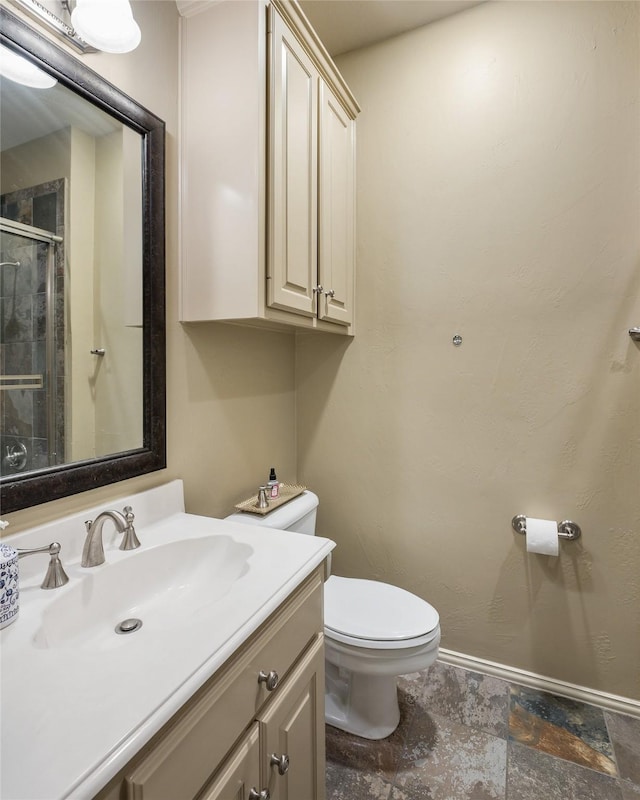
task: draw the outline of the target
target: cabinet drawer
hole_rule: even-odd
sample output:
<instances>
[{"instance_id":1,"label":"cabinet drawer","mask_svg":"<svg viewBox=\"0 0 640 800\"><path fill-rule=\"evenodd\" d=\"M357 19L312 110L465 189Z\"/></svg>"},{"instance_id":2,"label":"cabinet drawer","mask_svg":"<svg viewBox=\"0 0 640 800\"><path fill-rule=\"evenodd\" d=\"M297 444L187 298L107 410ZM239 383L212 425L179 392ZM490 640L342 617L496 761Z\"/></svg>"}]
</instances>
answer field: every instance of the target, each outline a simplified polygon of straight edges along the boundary
<instances>
[{"instance_id":1,"label":"cabinet drawer","mask_svg":"<svg viewBox=\"0 0 640 800\"><path fill-rule=\"evenodd\" d=\"M281 682L308 643L322 628L322 573L318 571L305 581L291 597L263 626L248 645L230 659L191 700L186 711L181 712L151 747L135 768L125 775L126 797L130 800L191 800L205 784L223 758L269 697L277 696L280 684L270 692L264 682L258 682L258 673L276 671Z\"/></svg>"}]
</instances>

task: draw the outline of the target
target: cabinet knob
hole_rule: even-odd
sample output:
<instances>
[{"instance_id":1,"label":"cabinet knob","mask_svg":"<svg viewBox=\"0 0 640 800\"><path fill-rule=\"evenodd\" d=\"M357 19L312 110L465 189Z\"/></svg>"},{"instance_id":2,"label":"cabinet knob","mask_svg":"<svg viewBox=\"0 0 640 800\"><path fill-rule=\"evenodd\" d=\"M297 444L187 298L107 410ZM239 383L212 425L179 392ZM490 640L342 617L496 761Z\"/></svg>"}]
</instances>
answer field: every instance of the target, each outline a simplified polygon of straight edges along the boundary
<instances>
[{"instance_id":1,"label":"cabinet knob","mask_svg":"<svg viewBox=\"0 0 640 800\"><path fill-rule=\"evenodd\" d=\"M279 775L284 775L288 772L289 768L289 757L285 754L278 756L276 754L272 754L270 758L270 766L277 766Z\"/></svg>"},{"instance_id":2,"label":"cabinet knob","mask_svg":"<svg viewBox=\"0 0 640 800\"><path fill-rule=\"evenodd\" d=\"M254 788L252 788L249 793L248 800L270 800L271 795L269 789L264 789L260 791Z\"/></svg>"},{"instance_id":3,"label":"cabinet knob","mask_svg":"<svg viewBox=\"0 0 640 800\"><path fill-rule=\"evenodd\" d=\"M332 298L335 296L335 290L331 289L332 290L327 290L324 292L327 297Z\"/></svg>"},{"instance_id":4,"label":"cabinet knob","mask_svg":"<svg viewBox=\"0 0 640 800\"><path fill-rule=\"evenodd\" d=\"M273 691L278 685L279 681L279 677L276 671L272 670L267 673L263 671L260 671L258 677L258 683L264 682L268 691Z\"/></svg>"},{"instance_id":5,"label":"cabinet knob","mask_svg":"<svg viewBox=\"0 0 640 800\"><path fill-rule=\"evenodd\" d=\"M316 293L321 294L325 291L324 290L322 285L317 285L319 286L313 287L313 292Z\"/></svg>"}]
</instances>

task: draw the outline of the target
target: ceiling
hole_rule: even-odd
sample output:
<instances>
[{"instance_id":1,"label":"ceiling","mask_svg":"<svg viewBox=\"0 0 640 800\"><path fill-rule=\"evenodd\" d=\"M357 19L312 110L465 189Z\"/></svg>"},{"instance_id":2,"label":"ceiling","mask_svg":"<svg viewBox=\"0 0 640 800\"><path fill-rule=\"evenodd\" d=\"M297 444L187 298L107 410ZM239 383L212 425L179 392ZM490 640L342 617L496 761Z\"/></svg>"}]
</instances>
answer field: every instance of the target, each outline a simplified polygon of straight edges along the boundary
<instances>
[{"instance_id":1,"label":"ceiling","mask_svg":"<svg viewBox=\"0 0 640 800\"><path fill-rule=\"evenodd\" d=\"M331 55L336 56L383 40L454 14L479 4L485 0L300 0L301 7Z\"/></svg>"}]
</instances>

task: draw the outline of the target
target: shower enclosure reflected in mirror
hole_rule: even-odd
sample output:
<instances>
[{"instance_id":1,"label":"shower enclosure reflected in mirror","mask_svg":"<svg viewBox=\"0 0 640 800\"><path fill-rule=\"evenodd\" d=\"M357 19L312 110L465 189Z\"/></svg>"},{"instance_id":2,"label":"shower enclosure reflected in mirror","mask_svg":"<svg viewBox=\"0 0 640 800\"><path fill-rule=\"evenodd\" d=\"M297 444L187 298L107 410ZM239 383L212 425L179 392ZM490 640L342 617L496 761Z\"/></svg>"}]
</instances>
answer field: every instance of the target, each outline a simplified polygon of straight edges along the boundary
<instances>
[{"instance_id":1,"label":"shower enclosure reflected in mirror","mask_svg":"<svg viewBox=\"0 0 640 800\"><path fill-rule=\"evenodd\" d=\"M57 219L63 181L56 181L47 194L53 219L44 221L41 227L15 222L9 216L17 204L12 202L10 194L1 196L2 216L0 223L0 401L0 475L4 476L65 462L65 446L64 364L65 356L64 327L64 238L55 232L60 229ZM30 188L24 194L31 195L29 206L38 214L38 196ZM60 281L56 280L57 273L62 273Z\"/></svg>"},{"instance_id":2,"label":"shower enclosure reflected in mirror","mask_svg":"<svg viewBox=\"0 0 640 800\"><path fill-rule=\"evenodd\" d=\"M164 123L1 7L1 44L27 58L57 80L53 88L34 88L0 77L0 144L0 487L3 513L164 467Z\"/></svg>"}]
</instances>

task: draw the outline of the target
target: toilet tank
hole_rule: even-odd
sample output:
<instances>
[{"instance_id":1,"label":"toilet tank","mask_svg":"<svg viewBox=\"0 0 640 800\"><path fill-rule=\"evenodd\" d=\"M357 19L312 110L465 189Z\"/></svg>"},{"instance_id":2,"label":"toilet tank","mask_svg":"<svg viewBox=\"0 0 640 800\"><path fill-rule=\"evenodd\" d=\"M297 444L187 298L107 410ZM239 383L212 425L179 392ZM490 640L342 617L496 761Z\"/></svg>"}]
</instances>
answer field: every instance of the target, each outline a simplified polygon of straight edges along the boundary
<instances>
[{"instance_id":1,"label":"toilet tank","mask_svg":"<svg viewBox=\"0 0 640 800\"><path fill-rule=\"evenodd\" d=\"M312 492L305 490L302 494L266 514L261 515L244 512L237 512L225 518L229 520L240 523L291 531L315 536L316 515L319 502L318 497Z\"/></svg>"}]
</instances>

